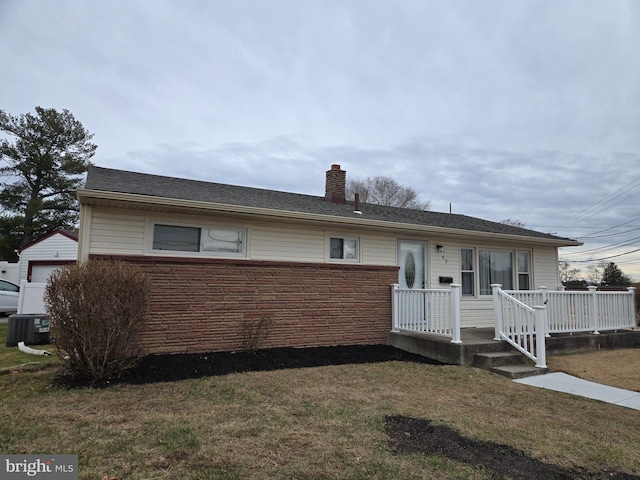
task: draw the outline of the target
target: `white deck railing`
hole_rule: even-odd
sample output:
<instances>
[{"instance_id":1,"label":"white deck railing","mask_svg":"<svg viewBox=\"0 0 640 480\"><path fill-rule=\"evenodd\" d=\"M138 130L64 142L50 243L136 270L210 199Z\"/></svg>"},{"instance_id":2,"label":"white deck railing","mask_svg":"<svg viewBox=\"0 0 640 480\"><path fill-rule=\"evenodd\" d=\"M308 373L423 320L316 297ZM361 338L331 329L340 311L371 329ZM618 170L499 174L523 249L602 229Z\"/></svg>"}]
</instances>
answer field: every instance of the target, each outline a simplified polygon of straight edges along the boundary
<instances>
[{"instance_id":1,"label":"white deck railing","mask_svg":"<svg viewBox=\"0 0 640 480\"><path fill-rule=\"evenodd\" d=\"M626 292L597 292L595 287L590 287L588 292L576 291L550 291L545 287L530 291L502 291L501 285L495 284L493 290L495 321L495 338L507 341L524 354L536 362L536 366L546 367L545 337L552 333L593 332L631 328L636 329L635 298L635 288L629 287ZM401 289L396 283L392 288L392 330L437 335L450 338L452 343L461 343L460 328L460 308L461 286L453 283L450 289Z\"/></svg>"},{"instance_id":2,"label":"white deck railing","mask_svg":"<svg viewBox=\"0 0 640 480\"><path fill-rule=\"evenodd\" d=\"M546 368L545 328L547 320L547 308L543 305L529 306L501 289L499 284L492 285L495 319L495 340L505 340L515 348L535 362L536 367Z\"/></svg>"},{"instance_id":3,"label":"white deck railing","mask_svg":"<svg viewBox=\"0 0 640 480\"><path fill-rule=\"evenodd\" d=\"M625 291L597 291L597 287L591 285L587 291L549 291L545 286L533 291L504 291L527 306L542 305L547 305L547 334L556 333L590 332L597 333L601 331L637 328L635 309L635 287L630 287Z\"/></svg>"},{"instance_id":4,"label":"white deck railing","mask_svg":"<svg viewBox=\"0 0 640 480\"><path fill-rule=\"evenodd\" d=\"M450 289L402 289L395 283L392 287L392 306L393 330L438 335L451 338L452 343L461 343L460 334L460 285L452 284Z\"/></svg>"}]
</instances>

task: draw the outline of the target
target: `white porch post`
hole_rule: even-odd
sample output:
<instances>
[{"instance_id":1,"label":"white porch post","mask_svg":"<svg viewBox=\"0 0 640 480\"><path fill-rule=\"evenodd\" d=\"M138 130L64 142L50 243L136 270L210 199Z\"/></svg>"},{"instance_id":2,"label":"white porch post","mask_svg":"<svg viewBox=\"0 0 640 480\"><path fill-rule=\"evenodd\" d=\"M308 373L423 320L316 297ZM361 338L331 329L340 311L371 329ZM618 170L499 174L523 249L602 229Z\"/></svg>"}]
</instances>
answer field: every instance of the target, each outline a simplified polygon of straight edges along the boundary
<instances>
[{"instance_id":1,"label":"white porch post","mask_svg":"<svg viewBox=\"0 0 640 480\"><path fill-rule=\"evenodd\" d=\"M542 292L542 303L543 305L547 305L547 301L548 301L547 297L547 293L548 287L544 286L539 286L538 289L539 290Z\"/></svg>"},{"instance_id":2,"label":"white porch post","mask_svg":"<svg viewBox=\"0 0 640 480\"><path fill-rule=\"evenodd\" d=\"M545 306L549 305L548 304L548 297L547 295L548 287L544 286L539 286L538 288L542 293L542 304ZM548 322L545 329L546 335L545 333L546 337L550 337ZM548 312L547 315L547 322L549 321L548 316Z\"/></svg>"},{"instance_id":3,"label":"white porch post","mask_svg":"<svg viewBox=\"0 0 640 480\"><path fill-rule=\"evenodd\" d=\"M398 298L397 291L399 287L399 284L391 284L392 304L392 331L399 331L398 304Z\"/></svg>"},{"instance_id":4,"label":"white porch post","mask_svg":"<svg viewBox=\"0 0 640 480\"><path fill-rule=\"evenodd\" d=\"M494 336L494 340L501 340L501 333L503 329L501 301L500 302L499 292L501 288L501 284L491 284L493 298L495 331Z\"/></svg>"},{"instance_id":5,"label":"white porch post","mask_svg":"<svg viewBox=\"0 0 640 480\"><path fill-rule=\"evenodd\" d=\"M595 334L599 334L598 327L599 322L598 315L597 300L596 296L597 286L587 286L590 294L589 308L590 312L590 320L594 335Z\"/></svg>"},{"instance_id":6,"label":"white porch post","mask_svg":"<svg viewBox=\"0 0 640 480\"><path fill-rule=\"evenodd\" d=\"M536 362L535 366L541 368L546 368L546 349L545 338L547 311L546 306L534 306L535 311L536 345Z\"/></svg>"},{"instance_id":7,"label":"white porch post","mask_svg":"<svg viewBox=\"0 0 640 480\"><path fill-rule=\"evenodd\" d=\"M632 329L637 330L638 320L636 317L635 306L635 300L636 288L634 287L627 287L627 290L630 292L631 296L631 317L633 325L634 325Z\"/></svg>"},{"instance_id":8,"label":"white porch post","mask_svg":"<svg viewBox=\"0 0 640 480\"><path fill-rule=\"evenodd\" d=\"M460 322L460 311L461 289L461 284L451 284L451 298L452 327L452 338L451 343L455 343L459 344L463 342L461 341Z\"/></svg>"}]
</instances>

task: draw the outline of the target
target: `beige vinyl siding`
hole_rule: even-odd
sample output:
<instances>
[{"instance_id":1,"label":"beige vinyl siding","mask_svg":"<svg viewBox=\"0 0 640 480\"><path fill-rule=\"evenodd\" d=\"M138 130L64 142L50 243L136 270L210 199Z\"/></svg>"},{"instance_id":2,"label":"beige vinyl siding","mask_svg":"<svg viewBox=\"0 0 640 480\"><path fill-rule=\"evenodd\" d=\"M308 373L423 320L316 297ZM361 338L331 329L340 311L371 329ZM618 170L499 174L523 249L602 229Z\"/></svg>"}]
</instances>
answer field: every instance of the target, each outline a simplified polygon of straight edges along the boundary
<instances>
[{"instance_id":1,"label":"beige vinyl siding","mask_svg":"<svg viewBox=\"0 0 640 480\"><path fill-rule=\"evenodd\" d=\"M492 298L488 297L489 298L473 299L463 299L461 303L461 327L465 328L470 327L494 327L494 314Z\"/></svg>"},{"instance_id":2,"label":"beige vinyl siding","mask_svg":"<svg viewBox=\"0 0 640 480\"><path fill-rule=\"evenodd\" d=\"M429 288L449 288L449 284L442 284L438 281L440 276L453 277L453 283L459 284L461 282L460 273L460 250L461 246L458 242L435 237L429 239L428 247L429 255L428 253L429 262L428 266L429 272ZM443 245L445 252L438 252L435 245Z\"/></svg>"},{"instance_id":3,"label":"beige vinyl siding","mask_svg":"<svg viewBox=\"0 0 640 480\"><path fill-rule=\"evenodd\" d=\"M251 259L262 260L281 260L307 262L325 262L325 239L324 230L294 227L278 224L253 224L250 230L249 250L248 255Z\"/></svg>"},{"instance_id":4,"label":"beige vinyl siding","mask_svg":"<svg viewBox=\"0 0 640 480\"><path fill-rule=\"evenodd\" d=\"M429 270L430 288L449 288L449 284L439 284L439 276L453 277L453 283L461 284L460 264L460 248L474 248L476 252L478 248L489 248L486 244L480 247L475 243L443 238L431 237L428 245L429 253ZM488 327L493 326L493 306L491 298L471 298L463 297L461 304L461 327ZM445 252L438 252L436 248L438 244L443 245ZM493 244L490 248L496 248Z\"/></svg>"},{"instance_id":5,"label":"beige vinyl siding","mask_svg":"<svg viewBox=\"0 0 640 480\"><path fill-rule=\"evenodd\" d=\"M145 214L132 213L115 210L105 210L93 207L89 245L89 254L98 254L143 255L145 248Z\"/></svg>"},{"instance_id":6,"label":"beige vinyl siding","mask_svg":"<svg viewBox=\"0 0 640 480\"><path fill-rule=\"evenodd\" d=\"M235 220L222 217L141 213L96 207L92 209L91 229L89 240L89 254L148 255L151 243L151 224L159 222L200 226L214 225L247 228L247 258L258 260L309 262L326 262L327 236L337 235L352 236L360 238L361 263L373 265L396 265L396 237L389 233L365 232L348 228L329 229L320 227L294 225L289 222L279 222L249 221L242 219Z\"/></svg>"},{"instance_id":7,"label":"beige vinyl siding","mask_svg":"<svg viewBox=\"0 0 640 480\"><path fill-rule=\"evenodd\" d=\"M263 260L279 260L309 262L325 262L327 251L327 238L333 236L357 237L360 242L360 263L371 265L396 265L396 237L391 234L380 234L348 229L325 229L317 227L292 227L288 224L267 223L254 223L251 227L249 250L250 259Z\"/></svg>"},{"instance_id":8,"label":"beige vinyl siding","mask_svg":"<svg viewBox=\"0 0 640 480\"><path fill-rule=\"evenodd\" d=\"M537 288L541 286L545 286L552 290L557 290L560 284L559 280L557 248L536 248L533 252L533 258L532 262L534 279L535 283L533 287Z\"/></svg>"},{"instance_id":9,"label":"beige vinyl siding","mask_svg":"<svg viewBox=\"0 0 640 480\"><path fill-rule=\"evenodd\" d=\"M397 240L395 235L389 234L368 233L361 234L361 253L362 263L370 265L374 265L397 266Z\"/></svg>"}]
</instances>

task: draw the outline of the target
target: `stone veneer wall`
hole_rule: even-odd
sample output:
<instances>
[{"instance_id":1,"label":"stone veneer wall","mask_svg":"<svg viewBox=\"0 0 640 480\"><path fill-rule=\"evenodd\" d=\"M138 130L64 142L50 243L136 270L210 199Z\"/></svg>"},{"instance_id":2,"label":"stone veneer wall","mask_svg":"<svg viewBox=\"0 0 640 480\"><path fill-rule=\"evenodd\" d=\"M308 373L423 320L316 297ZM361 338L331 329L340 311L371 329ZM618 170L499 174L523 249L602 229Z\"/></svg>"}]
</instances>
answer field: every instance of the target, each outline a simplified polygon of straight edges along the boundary
<instances>
[{"instance_id":1,"label":"stone veneer wall","mask_svg":"<svg viewBox=\"0 0 640 480\"><path fill-rule=\"evenodd\" d=\"M91 258L122 260L136 264L150 275L152 284L151 316L142 340L142 346L146 353L192 353L214 351L235 351L243 348L242 331L244 322L256 322L262 317L273 317L273 324L262 348L279 347L304 347L358 344L384 344L392 325L391 312L391 284L397 282L397 267L260 261L228 259L203 259L167 257L115 256L92 255Z\"/></svg>"}]
</instances>

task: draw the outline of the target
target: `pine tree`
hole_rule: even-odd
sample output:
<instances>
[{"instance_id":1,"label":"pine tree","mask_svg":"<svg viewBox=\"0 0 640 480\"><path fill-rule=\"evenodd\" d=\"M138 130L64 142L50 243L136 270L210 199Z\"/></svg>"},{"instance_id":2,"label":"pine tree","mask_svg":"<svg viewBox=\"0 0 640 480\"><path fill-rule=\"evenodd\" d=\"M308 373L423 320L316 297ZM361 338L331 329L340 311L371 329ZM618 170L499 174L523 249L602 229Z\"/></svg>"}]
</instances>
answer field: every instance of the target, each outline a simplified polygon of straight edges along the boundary
<instances>
[{"instance_id":1,"label":"pine tree","mask_svg":"<svg viewBox=\"0 0 640 480\"><path fill-rule=\"evenodd\" d=\"M614 262L609 262L605 267L603 273L602 280L602 284L606 285L615 286L627 286L631 284L631 280L628 276L624 274Z\"/></svg>"},{"instance_id":2,"label":"pine tree","mask_svg":"<svg viewBox=\"0 0 640 480\"><path fill-rule=\"evenodd\" d=\"M3 210L0 216L0 234L4 235L0 245L0 255L7 260L15 259L15 250L56 229L74 229L77 223L79 210L75 193L83 181L83 176L90 164L89 160L94 154L97 146L91 142L92 136L66 108L61 112L36 106L34 115L30 113L13 116L0 110L0 130L10 137L0 140L0 158L6 165L0 168L0 173L5 177L0 194L0 206Z\"/></svg>"}]
</instances>

